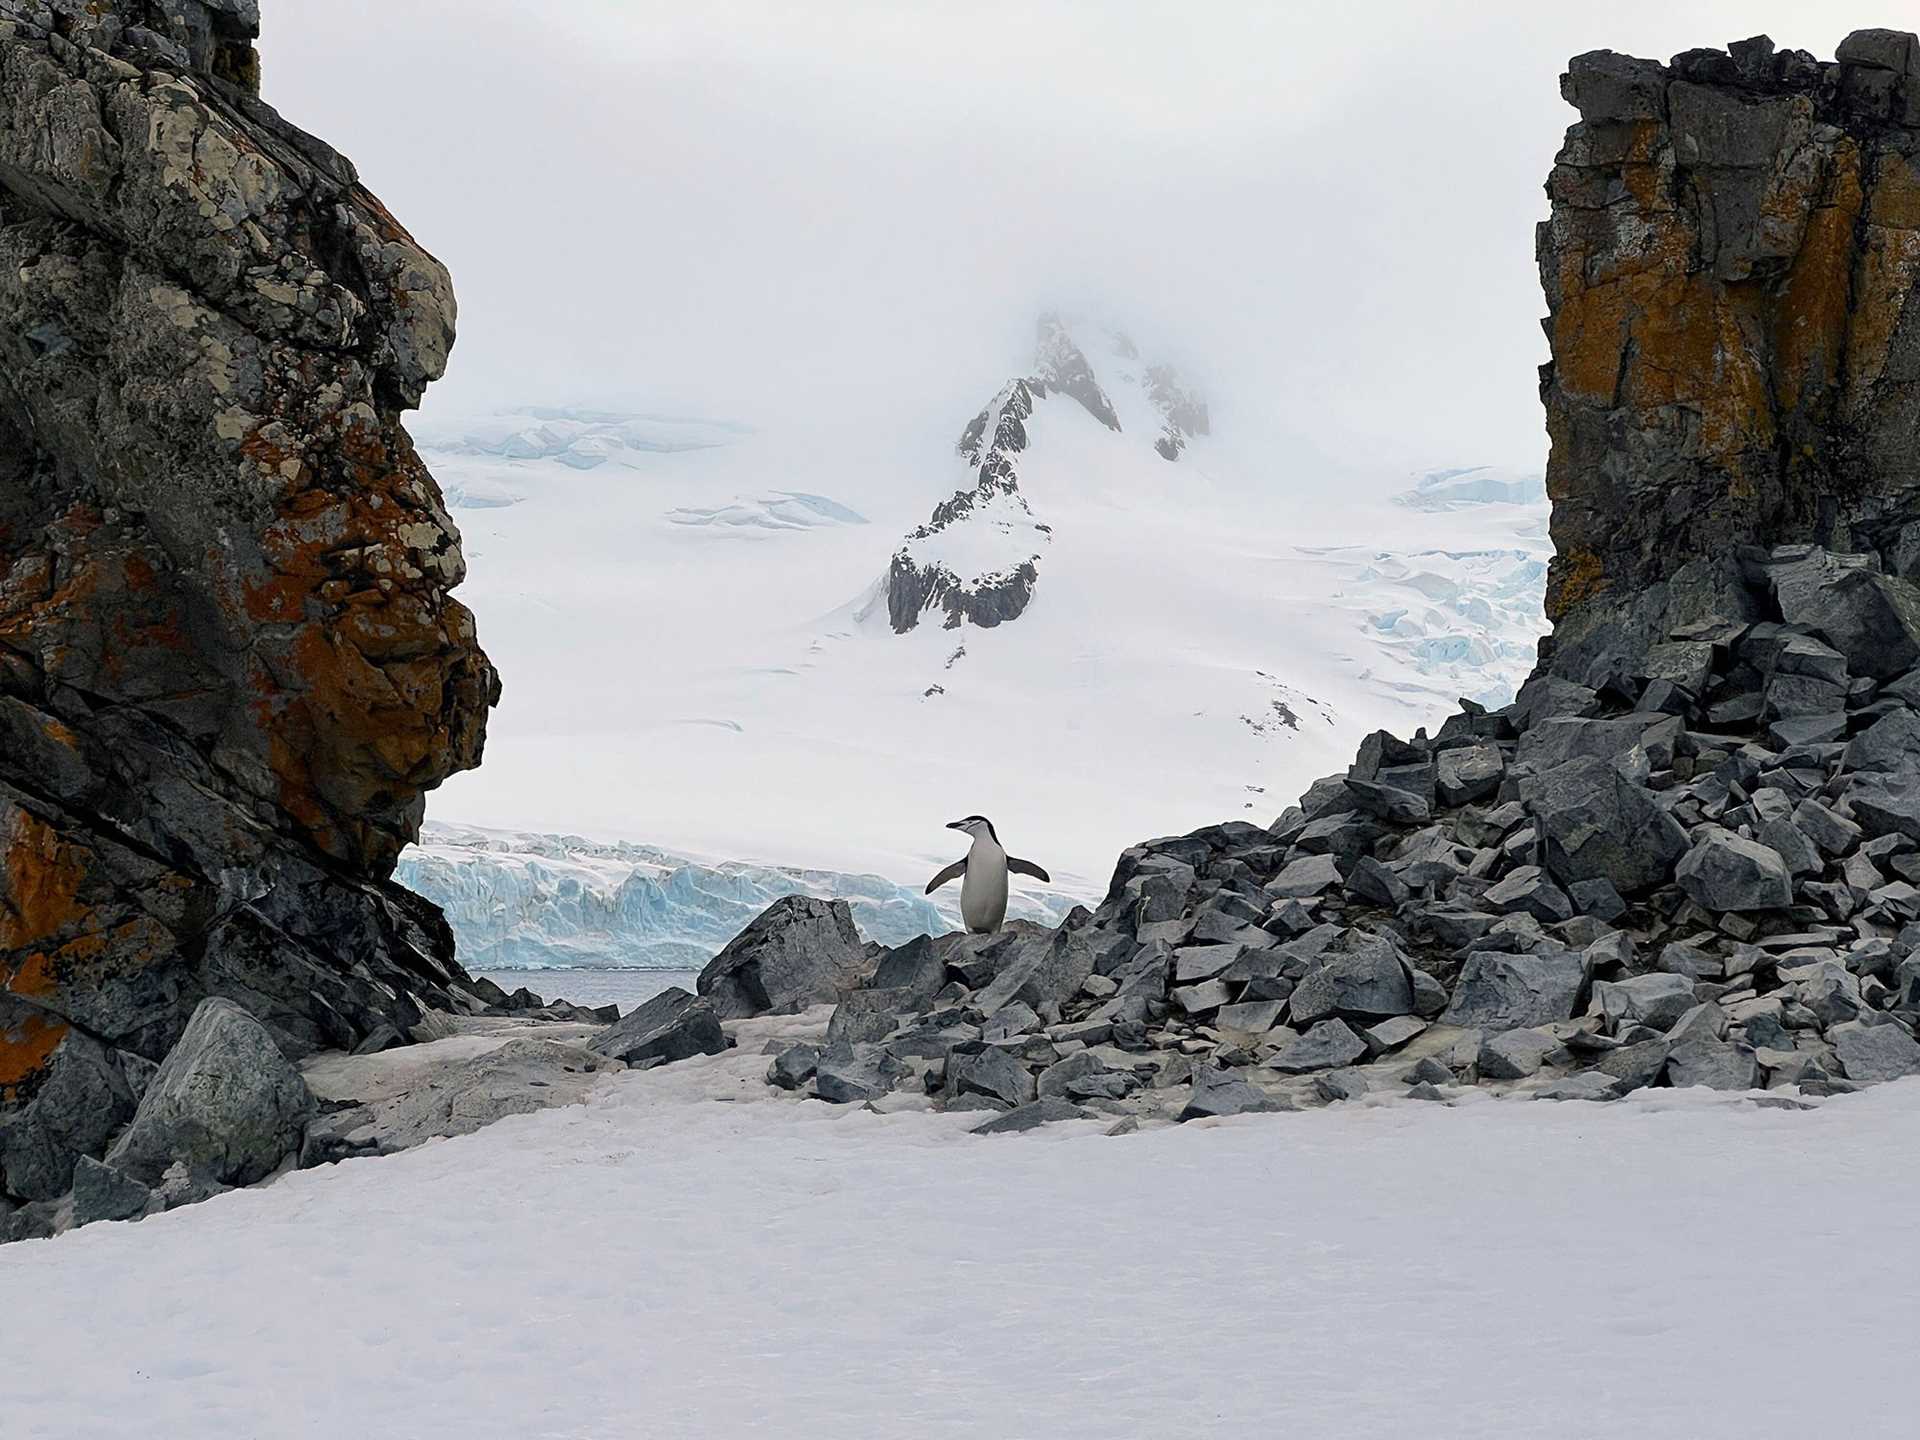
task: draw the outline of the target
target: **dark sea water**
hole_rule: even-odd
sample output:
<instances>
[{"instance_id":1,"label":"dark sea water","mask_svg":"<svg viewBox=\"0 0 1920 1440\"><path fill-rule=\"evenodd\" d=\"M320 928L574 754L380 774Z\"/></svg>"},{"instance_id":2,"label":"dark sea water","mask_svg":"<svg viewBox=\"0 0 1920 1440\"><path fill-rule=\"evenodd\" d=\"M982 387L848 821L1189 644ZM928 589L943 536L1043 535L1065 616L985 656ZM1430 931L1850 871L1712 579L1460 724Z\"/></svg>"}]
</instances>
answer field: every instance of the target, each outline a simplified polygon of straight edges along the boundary
<instances>
[{"instance_id":1,"label":"dark sea water","mask_svg":"<svg viewBox=\"0 0 1920 1440\"><path fill-rule=\"evenodd\" d=\"M693 991L698 971L659 969L548 969L544 970L491 970L478 972L510 993L525 985L547 1001L562 999L581 1005L598 1006L610 1003L618 1004L623 1014L666 988L676 986Z\"/></svg>"}]
</instances>

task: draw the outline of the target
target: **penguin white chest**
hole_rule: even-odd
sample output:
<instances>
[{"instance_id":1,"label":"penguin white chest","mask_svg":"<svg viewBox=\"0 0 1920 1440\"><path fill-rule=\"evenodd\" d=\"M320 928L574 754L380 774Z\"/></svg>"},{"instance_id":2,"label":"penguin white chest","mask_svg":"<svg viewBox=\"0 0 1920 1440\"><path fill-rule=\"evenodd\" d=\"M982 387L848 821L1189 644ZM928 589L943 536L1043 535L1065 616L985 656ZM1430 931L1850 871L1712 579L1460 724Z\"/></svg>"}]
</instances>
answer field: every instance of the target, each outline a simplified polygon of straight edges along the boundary
<instances>
[{"instance_id":1,"label":"penguin white chest","mask_svg":"<svg viewBox=\"0 0 1920 1440\"><path fill-rule=\"evenodd\" d=\"M1006 851L992 840L983 837L975 840L969 852L961 887L960 908L963 921L969 932L988 933L998 930L1004 920L1008 902L1008 868Z\"/></svg>"}]
</instances>

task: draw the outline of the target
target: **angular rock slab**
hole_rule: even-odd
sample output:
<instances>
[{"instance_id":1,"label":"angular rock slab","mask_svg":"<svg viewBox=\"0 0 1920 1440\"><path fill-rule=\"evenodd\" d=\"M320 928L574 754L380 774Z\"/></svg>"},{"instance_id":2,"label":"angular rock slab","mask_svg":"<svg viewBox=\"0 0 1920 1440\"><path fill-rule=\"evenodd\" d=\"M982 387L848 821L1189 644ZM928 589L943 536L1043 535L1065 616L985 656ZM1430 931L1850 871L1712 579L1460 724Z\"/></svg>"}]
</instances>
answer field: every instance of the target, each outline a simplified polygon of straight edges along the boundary
<instances>
[{"instance_id":1,"label":"angular rock slab","mask_svg":"<svg viewBox=\"0 0 1920 1440\"><path fill-rule=\"evenodd\" d=\"M817 1004L834 1003L869 977L875 967L846 902L793 894L774 901L700 971L695 992L708 1001L720 1019L794 1013Z\"/></svg>"},{"instance_id":2,"label":"angular rock slab","mask_svg":"<svg viewBox=\"0 0 1920 1440\"><path fill-rule=\"evenodd\" d=\"M1753 912L1784 908L1793 902L1792 876L1784 857L1768 846L1716 827L1702 827L1695 835L1692 847L1676 866L1675 879L1689 897L1706 910L1716 914Z\"/></svg>"},{"instance_id":3,"label":"angular rock slab","mask_svg":"<svg viewBox=\"0 0 1920 1440\"><path fill-rule=\"evenodd\" d=\"M1441 1018L1442 1024L1492 1031L1531 1028L1571 1018L1589 979L1586 963L1582 955L1568 951L1529 956L1477 950L1469 955L1453 993L1451 1004Z\"/></svg>"},{"instance_id":4,"label":"angular rock slab","mask_svg":"<svg viewBox=\"0 0 1920 1440\"><path fill-rule=\"evenodd\" d=\"M728 1041L712 1005L679 987L669 987L634 1009L630 1013L588 1042L588 1049L599 1055L618 1059L635 1068L653 1064L668 1063L703 1054L717 1054L728 1048Z\"/></svg>"},{"instance_id":5,"label":"angular rock slab","mask_svg":"<svg viewBox=\"0 0 1920 1440\"><path fill-rule=\"evenodd\" d=\"M1522 799L1536 817L1545 843L1547 868L1563 885L1606 879L1622 896L1633 895L1665 880L1687 848L1687 835L1681 824L1656 804L1648 790L1631 782L1606 760L1585 756L1521 782Z\"/></svg>"}]
</instances>

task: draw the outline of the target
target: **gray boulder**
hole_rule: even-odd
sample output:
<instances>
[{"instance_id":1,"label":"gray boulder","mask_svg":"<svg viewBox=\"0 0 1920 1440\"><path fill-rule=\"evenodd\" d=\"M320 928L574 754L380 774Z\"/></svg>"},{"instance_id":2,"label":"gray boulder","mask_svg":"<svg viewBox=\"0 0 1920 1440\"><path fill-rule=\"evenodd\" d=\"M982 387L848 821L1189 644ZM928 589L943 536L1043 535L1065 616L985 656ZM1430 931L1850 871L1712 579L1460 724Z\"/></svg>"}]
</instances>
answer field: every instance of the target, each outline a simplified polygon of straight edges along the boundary
<instances>
[{"instance_id":1,"label":"gray boulder","mask_svg":"<svg viewBox=\"0 0 1920 1440\"><path fill-rule=\"evenodd\" d=\"M1084 930L1065 926L1055 932L1036 930L1004 965L991 984L976 997L975 1006L989 1014L1019 1001L1038 1011L1061 1006L1076 997L1094 969L1094 955Z\"/></svg>"},{"instance_id":2,"label":"gray boulder","mask_svg":"<svg viewBox=\"0 0 1920 1440\"><path fill-rule=\"evenodd\" d=\"M858 1104L877 1099L889 1093L907 1073L907 1067L880 1047L868 1045L855 1046L844 1042L830 1045L817 1056L813 1081L815 1095L821 1100L836 1104Z\"/></svg>"},{"instance_id":3,"label":"gray boulder","mask_svg":"<svg viewBox=\"0 0 1920 1440\"><path fill-rule=\"evenodd\" d=\"M957 1048L949 1054L946 1065L945 1087L949 1097L977 1094L999 1101L1011 1108L1033 1101L1037 1094L1035 1077L1019 1060L1006 1051L989 1047L974 1050L970 1048Z\"/></svg>"},{"instance_id":4,"label":"gray boulder","mask_svg":"<svg viewBox=\"0 0 1920 1440\"><path fill-rule=\"evenodd\" d=\"M1920 715L1904 708L1885 715L1847 743L1843 757L1845 768L1858 771L1911 773L1920 769Z\"/></svg>"},{"instance_id":5,"label":"gray boulder","mask_svg":"<svg viewBox=\"0 0 1920 1440\"><path fill-rule=\"evenodd\" d=\"M1474 1063L1480 1076L1492 1079L1521 1079L1535 1074L1551 1054L1562 1048L1562 1042L1549 1032L1534 1027L1498 1032L1484 1037Z\"/></svg>"},{"instance_id":6,"label":"gray boulder","mask_svg":"<svg viewBox=\"0 0 1920 1440\"><path fill-rule=\"evenodd\" d=\"M1290 861L1275 879L1266 886L1266 893L1278 899L1310 899L1340 887L1341 879L1334 857L1329 854L1301 855Z\"/></svg>"},{"instance_id":7,"label":"gray boulder","mask_svg":"<svg viewBox=\"0 0 1920 1440\"><path fill-rule=\"evenodd\" d=\"M1505 757L1496 744L1458 747L1441 752L1436 761L1436 786L1439 800L1447 807L1456 808L1493 796L1498 790L1506 768Z\"/></svg>"},{"instance_id":8,"label":"gray boulder","mask_svg":"<svg viewBox=\"0 0 1920 1440\"><path fill-rule=\"evenodd\" d=\"M1855 819L1866 834L1873 837L1898 835L1920 842L1920 786L1911 777L1882 774L1875 774L1858 779L1848 787L1845 797Z\"/></svg>"},{"instance_id":9,"label":"gray boulder","mask_svg":"<svg viewBox=\"0 0 1920 1440\"><path fill-rule=\"evenodd\" d=\"M826 1038L829 1045L841 1043L856 1045L873 1043L891 1037L925 1002L917 1002L909 991L892 989L881 990L863 989L852 992L836 1007L830 1019Z\"/></svg>"},{"instance_id":10,"label":"gray boulder","mask_svg":"<svg viewBox=\"0 0 1920 1440\"><path fill-rule=\"evenodd\" d=\"M716 1054L725 1050L729 1043L712 1005L679 987L669 987L587 1042L588 1048L597 1054L621 1060L633 1068L672 1062L703 1054Z\"/></svg>"},{"instance_id":11,"label":"gray boulder","mask_svg":"<svg viewBox=\"0 0 1920 1440\"><path fill-rule=\"evenodd\" d=\"M1099 1097L1119 1100L1135 1087L1134 1077L1127 1072L1112 1068L1094 1050L1083 1050L1059 1060L1040 1073L1037 1080L1037 1093L1040 1097L1079 1101Z\"/></svg>"},{"instance_id":12,"label":"gray boulder","mask_svg":"<svg viewBox=\"0 0 1920 1440\"><path fill-rule=\"evenodd\" d=\"M1673 1026L1664 1043L1666 1050L1665 1074L1669 1085L1678 1088L1697 1086L1722 1090L1745 1090L1759 1086L1761 1078L1758 1063L1752 1048L1728 1038L1728 1018L1717 1004L1705 1003L1691 1007Z\"/></svg>"},{"instance_id":13,"label":"gray boulder","mask_svg":"<svg viewBox=\"0 0 1920 1440\"><path fill-rule=\"evenodd\" d=\"M1860 828L1844 816L1813 799L1806 799L1793 807L1793 823L1827 856L1840 856L1860 843Z\"/></svg>"},{"instance_id":14,"label":"gray boulder","mask_svg":"<svg viewBox=\"0 0 1920 1440\"><path fill-rule=\"evenodd\" d=\"M1352 897L1391 910L1396 910L1411 897L1411 889L1401 878L1373 857L1368 855L1357 860L1346 878L1347 891Z\"/></svg>"},{"instance_id":15,"label":"gray boulder","mask_svg":"<svg viewBox=\"0 0 1920 1440\"><path fill-rule=\"evenodd\" d=\"M1760 911L1782 908L1793 903L1792 875L1784 858L1774 849L1721 828L1704 826L1695 832L1693 846L1676 866L1675 879L1688 896L1705 909L1716 914Z\"/></svg>"},{"instance_id":16,"label":"gray boulder","mask_svg":"<svg viewBox=\"0 0 1920 1440\"><path fill-rule=\"evenodd\" d=\"M1779 854L1793 876L1817 876L1823 871L1825 862L1817 845L1792 820L1775 818L1762 823L1757 832L1759 842Z\"/></svg>"},{"instance_id":17,"label":"gray boulder","mask_svg":"<svg viewBox=\"0 0 1920 1440\"><path fill-rule=\"evenodd\" d=\"M98 1040L70 1028L54 1052L59 1061L33 1091L25 1106L0 1119L0 1191L30 1201L50 1201L65 1195L71 1185L76 1155L99 1153L135 1113L136 1102L123 1065ZM0 1047L15 1026L30 1021L37 1028L45 1019L0 991Z\"/></svg>"},{"instance_id":18,"label":"gray boulder","mask_svg":"<svg viewBox=\"0 0 1920 1440\"><path fill-rule=\"evenodd\" d=\"M1202 1118L1277 1111L1290 1108L1251 1083L1217 1067L1202 1065L1194 1073L1190 1096L1177 1117L1182 1122Z\"/></svg>"},{"instance_id":19,"label":"gray boulder","mask_svg":"<svg viewBox=\"0 0 1920 1440\"><path fill-rule=\"evenodd\" d=\"M1067 1120L1090 1118L1089 1112L1059 1098L1042 1098L1018 1106L1004 1113L993 1115L969 1132L978 1135L1024 1133L1044 1124Z\"/></svg>"},{"instance_id":20,"label":"gray boulder","mask_svg":"<svg viewBox=\"0 0 1920 1440\"><path fill-rule=\"evenodd\" d=\"M1567 950L1523 955L1477 950L1469 955L1440 1023L1492 1031L1535 1027L1572 1017L1589 977L1584 956Z\"/></svg>"},{"instance_id":21,"label":"gray boulder","mask_svg":"<svg viewBox=\"0 0 1920 1440\"><path fill-rule=\"evenodd\" d=\"M1890 1020L1874 1023L1861 1020L1834 1025L1826 1033L1847 1079L1859 1082L1878 1082L1920 1073L1920 1046L1902 1026Z\"/></svg>"},{"instance_id":22,"label":"gray boulder","mask_svg":"<svg viewBox=\"0 0 1920 1440\"><path fill-rule=\"evenodd\" d=\"M1631 782L1606 760L1587 756L1526 779L1521 786L1523 801L1536 817L1544 843L1547 869L1563 884L1605 879L1622 895L1632 895L1664 880L1687 847L1686 831L1656 803L1649 791Z\"/></svg>"},{"instance_id":23,"label":"gray boulder","mask_svg":"<svg viewBox=\"0 0 1920 1440\"><path fill-rule=\"evenodd\" d=\"M721 1019L793 1013L816 1004L835 1003L870 974L874 966L846 902L793 894L774 901L701 970L695 988Z\"/></svg>"},{"instance_id":24,"label":"gray boulder","mask_svg":"<svg viewBox=\"0 0 1920 1440\"><path fill-rule=\"evenodd\" d=\"M77 1227L100 1221L126 1220L144 1215L153 1197L149 1187L120 1170L83 1155L76 1162L73 1177L72 1204L72 1224Z\"/></svg>"},{"instance_id":25,"label":"gray boulder","mask_svg":"<svg viewBox=\"0 0 1920 1440\"><path fill-rule=\"evenodd\" d=\"M1860 557L1841 557L1816 549L1804 559L1771 567L1770 574L1781 615L1787 623L1815 629L1845 657L1849 672L1882 680L1892 679L1920 663L1920 590L1910 583L1869 568Z\"/></svg>"},{"instance_id":26,"label":"gray boulder","mask_svg":"<svg viewBox=\"0 0 1920 1440\"><path fill-rule=\"evenodd\" d=\"M1651 720L1643 715L1610 719L1560 717L1541 720L1521 735L1516 760L1537 772L1544 772L1579 759L1597 759L1610 762L1623 757L1640 744Z\"/></svg>"},{"instance_id":27,"label":"gray boulder","mask_svg":"<svg viewBox=\"0 0 1920 1440\"><path fill-rule=\"evenodd\" d=\"M1414 997L1406 967L1396 949L1383 938L1355 934L1344 953L1328 954L1299 981L1289 1000L1291 1022L1302 1027L1335 1015L1369 1022L1414 1012Z\"/></svg>"},{"instance_id":28,"label":"gray boulder","mask_svg":"<svg viewBox=\"0 0 1920 1440\"><path fill-rule=\"evenodd\" d=\"M181 1037L149 1084L129 1127L107 1154L107 1164L144 1183L156 1184L176 1160L226 1185L248 1185L265 1178L300 1148L303 1130L314 1109L314 1100L298 1070L286 1059L265 1027L234 1002L216 997L200 1002Z\"/></svg>"},{"instance_id":29,"label":"gray boulder","mask_svg":"<svg viewBox=\"0 0 1920 1440\"><path fill-rule=\"evenodd\" d=\"M769 1066L768 1081L778 1088L792 1091L800 1089L814 1075L821 1052L819 1046L802 1043L788 1047L775 1056Z\"/></svg>"},{"instance_id":30,"label":"gray boulder","mask_svg":"<svg viewBox=\"0 0 1920 1440\"><path fill-rule=\"evenodd\" d=\"M1397 1050L1428 1029L1431 1022L1408 1015L1387 1019L1365 1029L1361 1034L1370 1055L1377 1056Z\"/></svg>"},{"instance_id":31,"label":"gray boulder","mask_svg":"<svg viewBox=\"0 0 1920 1440\"><path fill-rule=\"evenodd\" d=\"M1593 985L1594 1008L1611 1024L1642 1024L1657 1030L1667 1030L1695 1004L1693 981L1685 975L1656 973L1631 977L1617 982L1599 981Z\"/></svg>"},{"instance_id":32,"label":"gray boulder","mask_svg":"<svg viewBox=\"0 0 1920 1440\"><path fill-rule=\"evenodd\" d=\"M1571 918L1575 912L1569 896L1551 881L1544 870L1535 866L1519 866L1482 895L1482 903L1504 913L1526 913L1547 924L1557 923Z\"/></svg>"},{"instance_id":33,"label":"gray boulder","mask_svg":"<svg viewBox=\"0 0 1920 1440\"><path fill-rule=\"evenodd\" d=\"M1318 1023L1289 1043L1269 1062L1272 1068L1285 1073L1300 1074L1352 1065L1368 1054L1366 1043L1347 1025L1339 1019L1328 1019Z\"/></svg>"}]
</instances>

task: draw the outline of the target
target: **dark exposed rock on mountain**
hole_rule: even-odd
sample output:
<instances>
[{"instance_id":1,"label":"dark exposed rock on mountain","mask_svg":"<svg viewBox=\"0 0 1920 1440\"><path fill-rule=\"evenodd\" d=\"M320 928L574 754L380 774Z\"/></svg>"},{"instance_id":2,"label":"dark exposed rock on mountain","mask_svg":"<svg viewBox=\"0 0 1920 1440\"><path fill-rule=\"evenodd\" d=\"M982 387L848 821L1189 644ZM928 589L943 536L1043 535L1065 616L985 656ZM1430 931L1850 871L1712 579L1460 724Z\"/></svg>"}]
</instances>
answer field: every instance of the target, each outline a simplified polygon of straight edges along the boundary
<instances>
[{"instance_id":1,"label":"dark exposed rock on mountain","mask_svg":"<svg viewBox=\"0 0 1920 1440\"><path fill-rule=\"evenodd\" d=\"M448 596L464 570L457 533L398 419L445 368L455 310L448 278L329 147L284 121L257 97L254 0L0 0L0 1197L40 1200L65 1190L78 1155L100 1156L207 996L227 997L258 1019L285 1055L401 1039L426 1008L473 1006L438 910L386 881L399 851L417 832L425 791L477 761L496 682L466 610Z\"/></svg>"},{"instance_id":2,"label":"dark exposed rock on mountain","mask_svg":"<svg viewBox=\"0 0 1920 1440\"><path fill-rule=\"evenodd\" d=\"M1070 397L1109 431L1123 430L1120 413L1065 321L1049 313L1039 320L1034 373L1009 382L966 427L955 449L970 468L972 483L936 506L928 522L916 528L892 559L883 587L889 622L897 634L913 630L929 610L943 615L943 629L970 623L987 629L1018 618L1032 598L1051 528L1038 520L1020 486L1020 465L1030 442L1028 426L1036 405L1055 395ZM1161 428L1153 447L1165 460L1178 461L1192 436L1209 434L1207 404L1167 365L1142 365L1138 350L1125 335L1109 334L1116 377L1142 392ZM977 557L984 552L1003 556L999 565L961 565L972 573L960 574L949 555L956 551Z\"/></svg>"},{"instance_id":3,"label":"dark exposed rock on mountain","mask_svg":"<svg viewBox=\"0 0 1920 1440\"><path fill-rule=\"evenodd\" d=\"M1827 64L1759 37L1722 51L1688 51L1664 65L1602 51L1574 58L1561 91L1580 112L1550 177L1551 218L1539 227L1538 250L1553 356L1540 381L1552 444L1547 475L1557 550L1548 585L1556 672L1581 680L1592 665L1658 641L1671 627L1718 613L1742 620L1737 547L1802 542L1871 557L1889 575L1920 576L1920 369L1920 307L1911 300L1920 262L1920 61L1907 34L1858 31Z\"/></svg>"},{"instance_id":4,"label":"dark exposed rock on mountain","mask_svg":"<svg viewBox=\"0 0 1920 1440\"><path fill-rule=\"evenodd\" d=\"M1369 736L1348 771L1322 779L1270 827L1231 822L1127 850L1102 904L1061 927L917 942L913 988L884 988L901 949L835 1011L835 1082L799 1054L774 1058L773 1080L833 1100L866 1100L913 1082L945 1108L1003 1110L1010 1128L1041 1120L1036 1095L1094 1114L1185 1120L1388 1093L1443 1100L1462 1082L1562 1099L1609 1099L1648 1085L1789 1086L1818 1097L1920 1070L1920 587L1919 390L1910 284L1920 247L1920 41L1878 30L1852 35L1829 66L1756 40L1659 64L1602 53L1576 58L1563 89L1581 113L1552 176L1553 217L1539 235L1554 361L1543 371L1557 546L1542 663L1513 704L1495 712L1467 703L1432 734Z\"/></svg>"}]
</instances>

